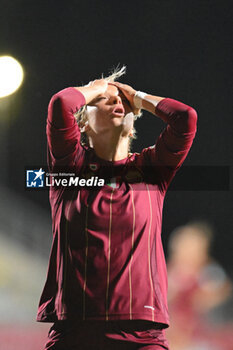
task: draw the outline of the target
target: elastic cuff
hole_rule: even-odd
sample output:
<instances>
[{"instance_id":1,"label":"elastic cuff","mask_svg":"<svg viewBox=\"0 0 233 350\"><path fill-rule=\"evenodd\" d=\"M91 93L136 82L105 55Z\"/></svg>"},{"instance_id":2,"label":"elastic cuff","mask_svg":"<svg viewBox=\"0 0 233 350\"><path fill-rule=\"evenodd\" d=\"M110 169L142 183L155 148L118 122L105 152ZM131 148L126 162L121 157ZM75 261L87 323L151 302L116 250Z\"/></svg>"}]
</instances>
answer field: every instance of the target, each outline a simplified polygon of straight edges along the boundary
<instances>
[{"instance_id":1,"label":"elastic cuff","mask_svg":"<svg viewBox=\"0 0 233 350\"><path fill-rule=\"evenodd\" d=\"M134 104L137 109L141 109L142 107L142 101L145 97L148 94L140 91L137 91L134 96Z\"/></svg>"}]
</instances>

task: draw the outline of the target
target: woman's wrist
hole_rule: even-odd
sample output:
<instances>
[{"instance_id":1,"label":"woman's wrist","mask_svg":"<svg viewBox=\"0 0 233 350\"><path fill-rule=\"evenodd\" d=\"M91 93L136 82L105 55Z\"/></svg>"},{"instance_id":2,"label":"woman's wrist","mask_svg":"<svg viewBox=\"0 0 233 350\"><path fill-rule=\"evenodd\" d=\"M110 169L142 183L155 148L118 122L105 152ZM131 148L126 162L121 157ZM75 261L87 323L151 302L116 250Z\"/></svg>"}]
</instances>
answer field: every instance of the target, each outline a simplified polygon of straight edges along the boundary
<instances>
[{"instance_id":1,"label":"woman's wrist","mask_svg":"<svg viewBox=\"0 0 233 350\"><path fill-rule=\"evenodd\" d=\"M75 87L75 89L82 93L85 99L86 103L87 104L88 104L94 99L98 96L100 95L100 94L97 89L94 88L90 86L82 86L80 87Z\"/></svg>"},{"instance_id":2,"label":"woman's wrist","mask_svg":"<svg viewBox=\"0 0 233 350\"><path fill-rule=\"evenodd\" d=\"M155 109L157 105L160 101L164 99L164 97L154 96L140 91L136 91L136 92L133 99L135 107L139 109L143 109L155 114Z\"/></svg>"},{"instance_id":3,"label":"woman's wrist","mask_svg":"<svg viewBox=\"0 0 233 350\"><path fill-rule=\"evenodd\" d=\"M145 97L147 94L147 93L140 91L136 91L135 96L134 94L133 101L134 105L137 109L141 109L143 108L142 103L145 98Z\"/></svg>"}]
</instances>

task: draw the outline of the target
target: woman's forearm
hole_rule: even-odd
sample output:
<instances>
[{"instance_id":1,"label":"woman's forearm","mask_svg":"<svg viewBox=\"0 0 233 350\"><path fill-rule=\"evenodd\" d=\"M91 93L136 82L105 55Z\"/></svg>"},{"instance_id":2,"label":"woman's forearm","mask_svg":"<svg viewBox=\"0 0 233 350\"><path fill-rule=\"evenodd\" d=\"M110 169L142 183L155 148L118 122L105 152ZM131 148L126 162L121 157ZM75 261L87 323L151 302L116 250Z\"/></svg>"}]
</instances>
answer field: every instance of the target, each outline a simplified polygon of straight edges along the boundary
<instances>
[{"instance_id":1,"label":"woman's forearm","mask_svg":"<svg viewBox=\"0 0 233 350\"><path fill-rule=\"evenodd\" d=\"M139 92L138 99L141 95L141 101L142 109L144 109L159 117L169 124L179 133L193 132L196 128L197 115L195 110L191 107L179 101L170 98L166 98L162 97L144 94Z\"/></svg>"},{"instance_id":2,"label":"woman's forearm","mask_svg":"<svg viewBox=\"0 0 233 350\"><path fill-rule=\"evenodd\" d=\"M160 101L164 99L164 97L155 96L151 95L146 95L142 100L142 109L146 110L152 113L153 114L155 114L155 110L157 105Z\"/></svg>"},{"instance_id":3,"label":"woman's forearm","mask_svg":"<svg viewBox=\"0 0 233 350\"><path fill-rule=\"evenodd\" d=\"M86 86L82 86L80 87L75 87L75 89L82 93L83 97L84 96L86 103L87 104L88 104L94 99L98 96L98 91L95 91L95 89L91 89L91 88Z\"/></svg>"}]
</instances>

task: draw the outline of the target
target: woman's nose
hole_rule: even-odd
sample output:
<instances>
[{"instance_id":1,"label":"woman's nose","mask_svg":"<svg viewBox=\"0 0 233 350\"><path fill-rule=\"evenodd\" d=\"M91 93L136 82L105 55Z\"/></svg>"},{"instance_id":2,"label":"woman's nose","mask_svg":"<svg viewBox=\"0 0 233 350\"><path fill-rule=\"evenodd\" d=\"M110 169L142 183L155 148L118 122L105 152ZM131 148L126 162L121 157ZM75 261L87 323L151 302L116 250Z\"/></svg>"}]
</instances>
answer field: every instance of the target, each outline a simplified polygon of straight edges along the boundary
<instances>
[{"instance_id":1,"label":"woman's nose","mask_svg":"<svg viewBox=\"0 0 233 350\"><path fill-rule=\"evenodd\" d=\"M122 101L120 96L118 95L116 96L114 96L113 99L113 103L116 104L122 104Z\"/></svg>"}]
</instances>

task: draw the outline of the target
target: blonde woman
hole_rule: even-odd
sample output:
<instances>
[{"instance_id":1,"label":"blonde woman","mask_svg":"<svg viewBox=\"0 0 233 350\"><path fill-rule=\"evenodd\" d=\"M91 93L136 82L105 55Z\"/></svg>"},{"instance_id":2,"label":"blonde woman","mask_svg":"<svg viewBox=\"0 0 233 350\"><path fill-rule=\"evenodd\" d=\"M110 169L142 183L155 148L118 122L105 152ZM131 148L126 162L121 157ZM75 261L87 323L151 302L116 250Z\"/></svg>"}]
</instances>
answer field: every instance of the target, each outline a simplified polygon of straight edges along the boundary
<instances>
[{"instance_id":1,"label":"blonde woman","mask_svg":"<svg viewBox=\"0 0 233 350\"><path fill-rule=\"evenodd\" d=\"M110 77L92 81L86 86L66 88L53 96L49 104L47 124L48 150L48 164L51 171L63 167L74 170L81 179L93 176L107 179L103 187L91 188L79 186L71 189L51 187L50 193L53 227L53 241L46 283L41 298L37 317L37 321L54 323L49 333L45 349L63 350L86 349L169 349L163 330L169 326L167 303L167 284L166 267L161 240L162 211L164 196L171 180L187 155L195 135L197 115L194 109L178 101L137 91L130 86L114 81L126 72L124 67L120 70L116 70ZM134 121L143 109L162 119L167 125L154 146L143 149L141 153L129 153L130 141L134 136ZM85 143L81 143L81 133L85 138Z\"/></svg>"}]
</instances>

